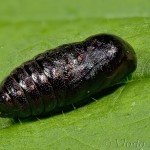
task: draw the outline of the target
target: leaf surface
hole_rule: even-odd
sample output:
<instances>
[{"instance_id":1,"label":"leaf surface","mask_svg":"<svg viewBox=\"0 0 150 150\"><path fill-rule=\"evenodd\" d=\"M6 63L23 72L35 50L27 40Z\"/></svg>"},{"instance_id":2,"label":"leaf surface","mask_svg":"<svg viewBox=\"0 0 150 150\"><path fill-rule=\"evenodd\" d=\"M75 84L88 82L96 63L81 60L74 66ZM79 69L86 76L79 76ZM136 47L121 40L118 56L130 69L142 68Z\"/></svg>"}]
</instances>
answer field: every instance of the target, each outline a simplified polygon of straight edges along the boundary
<instances>
[{"instance_id":1,"label":"leaf surface","mask_svg":"<svg viewBox=\"0 0 150 150\"><path fill-rule=\"evenodd\" d=\"M0 149L9 149L13 150L20 149L40 149L75 150L79 149L86 150L125 150L129 149L150 150L150 41L150 25L149 10L150 2L142 0L127 1L120 3L120 1L110 0L100 1L96 0L90 1L78 1L61 0L57 2L52 0L40 0L36 2L27 0L18 1L20 0L6 1L2 0L0 7L0 74L0 82L16 67L25 61L30 59L34 56L47 50L62 44L80 41L92 35L105 32L115 34L128 41L134 48L136 52L138 60L138 65L137 69L134 73L131 80L128 80L126 84L121 86L114 91L102 97L98 98L92 102L74 110L42 119L35 118L35 120L23 120L16 122L12 119L5 118L0 118Z\"/></svg>"}]
</instances>

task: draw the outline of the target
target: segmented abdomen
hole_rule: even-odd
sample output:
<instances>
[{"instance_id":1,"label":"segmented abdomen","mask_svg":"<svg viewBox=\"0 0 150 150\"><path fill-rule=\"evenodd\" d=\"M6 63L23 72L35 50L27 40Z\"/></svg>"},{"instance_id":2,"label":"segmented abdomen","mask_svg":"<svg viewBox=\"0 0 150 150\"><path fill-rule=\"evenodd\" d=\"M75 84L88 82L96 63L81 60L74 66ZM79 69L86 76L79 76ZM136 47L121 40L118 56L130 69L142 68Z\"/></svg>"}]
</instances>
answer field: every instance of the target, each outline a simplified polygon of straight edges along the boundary
<instances>
[{"instance_id":1,"label":"segmented abdomen","mask_svg":"<svg viewBox=\"0 0 150 150\"><path fill-rule=\"evenodd\" d=\"M32 60L24 63L21 67L16 68L11 74L5 81L0 92L0 108L1 116L24 117L41 115L42 114L46 114L56 108L71 104L79 101L96 93L101 91L103 89L113 85L119 82L123 78L127 75L135 70L136 66L136 57L134 51L130 45L118 37L112 35L104 34L93 36L81 42L63 45L52 50L44 53L37 56Z\"/></svg>"}]
</instances>

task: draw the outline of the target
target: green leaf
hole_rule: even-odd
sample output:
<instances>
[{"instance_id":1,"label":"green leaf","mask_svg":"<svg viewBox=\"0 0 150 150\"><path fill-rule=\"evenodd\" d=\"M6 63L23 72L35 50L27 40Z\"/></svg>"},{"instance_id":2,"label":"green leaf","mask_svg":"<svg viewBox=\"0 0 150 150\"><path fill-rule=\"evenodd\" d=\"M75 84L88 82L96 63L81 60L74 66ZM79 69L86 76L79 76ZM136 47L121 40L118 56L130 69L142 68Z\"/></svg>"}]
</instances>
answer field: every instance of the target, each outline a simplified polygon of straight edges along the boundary
<instances>
[{"instance_id":1,"label":"green leaf","mask_svg":"<svg viewBox=\"0 0 150 150\"><path fill-rule=\"evenodd\" d=\"M132 79L112 92L92 102L81 107L68 112L57 114L53 116L41 119L36 118L33 120L22 120L18 122L8 118L0 118L0 149L39 149L76 150L80 149L84 150L96 149L105 150L128 150L149 150L150 148L150 73L150 15L150 2L143 0L128 0L124 1L106 0L105 1L95 0L91 1L87 0L83 1L77 0L76 1L62 0L56 2L53 0L46 0L32 1L26 0L18 1L20 0L7 1L2 0L0 7L0 82L17 66L36 55L48 49L53 48L59 45L67 43L80 41L92 35L105 32L115 34L128 41L134 48L136 52L138 60L138 65L137 69L134 73Z\"/></svg>"}]
</instances>

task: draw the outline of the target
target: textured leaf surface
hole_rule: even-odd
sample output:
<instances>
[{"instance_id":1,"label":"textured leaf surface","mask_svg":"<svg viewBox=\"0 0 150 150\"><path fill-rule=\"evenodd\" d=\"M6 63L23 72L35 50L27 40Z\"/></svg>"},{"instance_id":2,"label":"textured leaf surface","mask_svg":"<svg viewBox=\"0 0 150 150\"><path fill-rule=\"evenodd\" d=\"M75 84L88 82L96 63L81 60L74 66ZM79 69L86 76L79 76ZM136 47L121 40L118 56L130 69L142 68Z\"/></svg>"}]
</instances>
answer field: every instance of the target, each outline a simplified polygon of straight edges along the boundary
<instances>
[{"instance_id":1,"label":"textured leaf surface","mask_svg":"<svg viewBox=\"0 0 150 150\"><path fill-rule=\"evenodd\" d=\"M35 118L34 120L22 120L18 123L12 119L6 119L0 118L0 149L40 149L75 150L79 149L86 150L128 150L149 150L150 148L150 41L149 43L150 35L150 2L145 0L127 1L120 3L122 1L106 0L81 1L77 0L76 1L62 0L56 2L52 0L47 0L32 1L26 0L18 1L20 0L6 1L2 0L0 6L0 82L10 73L10 71L23 62L44 51L62 44L71 42L80 41L91 35L103 32L116 34L129 42L134 48L137 54L138 62L138 67L131 80L127 81L127 84L121 86L114 91L88 104L74 110L42 119Z\"/></svg>"}]
</instances>

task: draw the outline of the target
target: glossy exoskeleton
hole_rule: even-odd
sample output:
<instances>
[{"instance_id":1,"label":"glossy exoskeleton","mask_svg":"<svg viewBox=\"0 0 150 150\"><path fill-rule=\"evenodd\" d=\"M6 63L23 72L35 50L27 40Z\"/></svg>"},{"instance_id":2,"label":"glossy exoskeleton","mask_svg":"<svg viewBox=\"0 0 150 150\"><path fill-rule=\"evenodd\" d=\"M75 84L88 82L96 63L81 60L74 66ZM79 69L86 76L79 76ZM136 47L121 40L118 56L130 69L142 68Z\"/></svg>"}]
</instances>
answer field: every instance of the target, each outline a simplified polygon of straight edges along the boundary
<instances>
[{"instance_id":1,"label":"glossy exoskeleton","mask_svg":"<svg viewBox=\"0 0 150 150\"><path fill-rule=\"evenodd\" d=\"M58 47L40 54L31 60L23 64L19 67L14 70L5 80L1 86L0 93L0 117L18 117L22 118L47 114L53 110L57 108L61 107L81 101L87 97L89 97L94 94L97 93L106 88L114 85L118 83L125 77L131 73L135 70L137 65L137 61L135 53L132 47L126 42L122 39L114 35L106 34L99 34L90 37L83 41L75 43L67 44Z\"/></svg>"}]
</instances>

